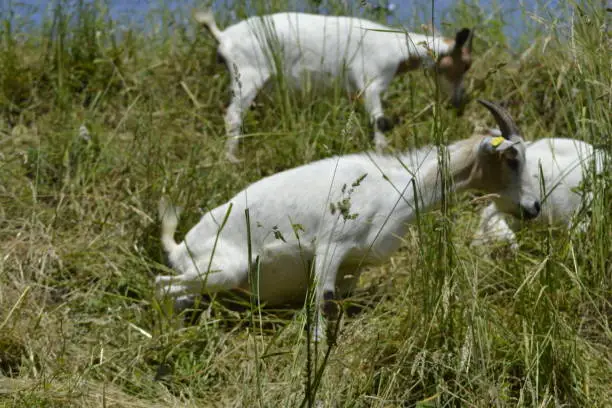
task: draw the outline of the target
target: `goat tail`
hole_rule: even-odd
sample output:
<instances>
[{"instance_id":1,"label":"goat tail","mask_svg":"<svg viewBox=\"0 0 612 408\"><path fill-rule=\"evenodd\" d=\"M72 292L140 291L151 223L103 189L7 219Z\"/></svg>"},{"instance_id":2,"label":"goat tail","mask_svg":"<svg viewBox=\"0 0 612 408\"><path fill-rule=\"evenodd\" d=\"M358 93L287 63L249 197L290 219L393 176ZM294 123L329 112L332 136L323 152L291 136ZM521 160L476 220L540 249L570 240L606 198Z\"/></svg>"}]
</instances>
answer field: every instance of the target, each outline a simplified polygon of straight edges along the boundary
<instances>
[{"instance_id":1,"label":"goat tail","mask_svg":"<svg viewBox=\"0 0 612 408\"><path fill-rule=\"evenodd\" d=\"M199 23L203 25L208 30L218 43L221 43L222 35L222 31L218 27L214 18L213 12L209 9L204 11L195 11L193 14L195 20Z\"/></svg>"},{"instance_id":2,"label":"goat tail","mask_svg":"<svg viewBox=\"0 0 612 408\"><path fill-rule=\"evenodd\" d=\"M178 246L177 242L174 239L174 235L178 225L179 217L181 210L181 208L173 206L164 196L160 201L158 210L161 221L161 241L165 251L169 254L173 252Z\"/></svg>"}]
</instances>

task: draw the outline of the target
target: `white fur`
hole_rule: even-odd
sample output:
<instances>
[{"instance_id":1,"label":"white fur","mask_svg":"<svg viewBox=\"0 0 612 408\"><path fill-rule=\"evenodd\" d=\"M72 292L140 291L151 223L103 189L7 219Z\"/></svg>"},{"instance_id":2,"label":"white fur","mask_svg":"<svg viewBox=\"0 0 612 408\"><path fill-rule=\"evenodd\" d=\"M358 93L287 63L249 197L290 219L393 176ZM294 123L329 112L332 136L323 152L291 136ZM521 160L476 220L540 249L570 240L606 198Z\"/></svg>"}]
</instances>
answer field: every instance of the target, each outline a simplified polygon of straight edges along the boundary
<instances>
[{"instance_id":1,"label":"white fur","mask_svg":"<svg viewBox=\"0 0 612 408\"><path fill-rule=\"evenodd\" d=\"M363 266L385 261L398 248L410 222L415 218L417 203L419 211L426 211L439 201L441 188L437 147L426 147L394 158L389 156L357 154L329 158L278 173L255 182L224 204L207 213L186 235L183 243L175 244L173 236L178 220L174 209L163 204L160 208L162 219L162 242L169 255L170 264L181 274L177 276L158 276L156 282L160 295L166 294L179 298L195 294L250 287L249 269L256 272L255 260L259 257L259 277L255 281L260 301L273 305L303 302L308 284L309 262L314 263L317 305L323 307L325 293L333 297L337 287L341 295L345 295L353 289ZM523 140L517 135L494 148L491 136L478 136L452 144L441 153L448 153L452 190L459 191L474 188L490 193L498 193L519 210L533 212L538 203L521 189L522 163L516 172L510 170L506 163L508 157L524 160ZM247 209L250 219L251 265L248 258ZM316 339L322 335L319 328Z\"/></svg>"},{"instance_id":2,"label":"white fur","mask_svg":"<svg viewBox=\"0 0 612 408\"><path fill-rule=\"evenodd\" d=\"M454 41L420 34L391 32L392 28L366 20L352 17L328 16L289 12L248 18L221 31L217 26L211 12L195 12L194 18L206 27L218 43L218 55L222 57L231 75L232 99L225 116L228 137L227 155L230 160L237 161L235 156L238 138L241 133L243 112L249 107L259 91L273 75L281 71L289 82L298 87L312 79L321 82L328 82L337 78L342 78L347 89L363 93L366 109L375 128L375 141L378 151L387 144L382 131L377 128L377 119L384 117L380 96L387 88L401 64L410 60L409 69L416 69L420 64L432 68L436 63L432 57L450 54L454 48ZM448 91L457 97L462 94L461 75L443 83Z\"/></svg>"},{"instance_id":3,"label":"white fur","mask_svg":"<svg viewBox=\"0 0 612 408\"><path fill-rule=\"evenodd\" d=\"M545 225L564 225L570 229L575 216L582 208L590 204L590 194L584 197L573 189L579 186L591 168L592 160L597 157L595 169L598 174L603 170L603 155L600 151L595 154L592 145L582 141L566 138L545 138L526 144L526 168L524 174L523 187L533 196L539 197L542 206L539 216L528 222L522 221L514 216L508 216L505 205L494 202L482 210L480 224L472 242L472 246L480 246L487 243L500 242L508 243L514 251L519 248L516 233L525 226L534 224ZM500 132L492 128L488 133L494 135Z\"/></svg>"}]
</instances>

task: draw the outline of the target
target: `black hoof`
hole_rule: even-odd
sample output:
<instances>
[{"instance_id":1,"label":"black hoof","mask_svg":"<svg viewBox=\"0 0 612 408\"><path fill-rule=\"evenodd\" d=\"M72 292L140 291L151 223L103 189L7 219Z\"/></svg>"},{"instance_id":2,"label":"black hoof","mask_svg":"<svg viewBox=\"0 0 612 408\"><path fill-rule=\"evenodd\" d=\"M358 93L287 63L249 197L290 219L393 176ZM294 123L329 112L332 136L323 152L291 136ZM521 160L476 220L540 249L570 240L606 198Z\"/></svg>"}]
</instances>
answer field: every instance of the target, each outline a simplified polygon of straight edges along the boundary
<instances>
[{"instance_id":1,"label":"black hoof","mask_svg":"<svg viewBox=\"0 0 612 408\"><path fill-rule=\"evenodd\" d=\"M335 297L334 292L330 291L325 291L323 295L323 312L326 317L332 319L336 317L338 313L338 305L335 301Z\"/></svg>"},{"instance_id":2,"label":"black hoof","mask_svg":"<svg viewBox=\"0 0 612 408\"><path fill-rule=\"evenodd\" d=\"M386 117L382 116L376 119L376 125L377 129L383 132L386 132L392 129L393 125L390 119Z\"/></svg>"}]
</instances>

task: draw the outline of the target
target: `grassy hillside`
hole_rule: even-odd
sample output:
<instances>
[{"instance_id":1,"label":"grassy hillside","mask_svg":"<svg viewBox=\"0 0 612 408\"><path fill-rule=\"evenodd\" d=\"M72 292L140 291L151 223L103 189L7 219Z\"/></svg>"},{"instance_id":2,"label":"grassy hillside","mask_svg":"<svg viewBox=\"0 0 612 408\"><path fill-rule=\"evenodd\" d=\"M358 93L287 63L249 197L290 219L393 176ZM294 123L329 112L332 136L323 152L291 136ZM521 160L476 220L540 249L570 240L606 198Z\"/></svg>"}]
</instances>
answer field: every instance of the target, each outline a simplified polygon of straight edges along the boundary
<instances>
[{"instance_id":1,"label":"grassy hillside","mask_svg":"<svg viewBox=\"0 0 612 408\"><path fill-rule=\"evenodd\" d=\"M60 3L52 17L25 32L18 18L2 15L0 42L0 405L10 407L140 407L166 406L352 407L533 406L611 407L612 359L611 339L612 257L610 162L603 177L590 177L584 188L594 193L590 227L585 232L550 229L524 232L517 255L496 247L477 254L468 246L478 222L478 212L485 204L468 194L452 197L453 204L421 218L391 262L365 271L356 294L343 304L361 309L345 317L336 347L307 348L304 311L238 310L216 301L190 325L154 297L153 278L168 271L160 245L156 207L163 193L186 208L179 228L181 237L204 213L263 176L334 154L370 149L369 130L361 103L338 88L315 94L274 86L260 95L245 121L247 136L240 151L245 162L235 166L223 161L223 111L229 99L227 71L215 62L214 43L191 23L185 26L166 13L163 26L149 32L121 27L97 7ZM442 30L450 36L460 27L478 24L474 63L467 80L470 96L501 101L511 112L528 141L551 136L575 136L610 152L612 131L611 43L604 25L608 16L598 1L577 4L571 17L557 21L525 15L537 21L537 37L511 50L499 19L488 20L475 1L457 8ZM436 100L433 80L420 71L395 79L384 105L397 124L388 137L396 150L466 138L478 126L494 124L482 107L472 101L461 118Z\"/></svg>"}]
</instances>

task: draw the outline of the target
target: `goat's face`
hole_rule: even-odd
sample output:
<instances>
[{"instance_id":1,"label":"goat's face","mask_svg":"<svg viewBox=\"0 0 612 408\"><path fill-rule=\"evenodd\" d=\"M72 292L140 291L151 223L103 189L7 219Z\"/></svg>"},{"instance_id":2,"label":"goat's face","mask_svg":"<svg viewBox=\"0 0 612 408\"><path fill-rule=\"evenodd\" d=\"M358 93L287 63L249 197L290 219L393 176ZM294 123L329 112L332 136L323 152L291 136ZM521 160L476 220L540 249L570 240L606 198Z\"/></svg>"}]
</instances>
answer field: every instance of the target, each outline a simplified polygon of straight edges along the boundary
<instances>
[{"instance_id":1,"label":"goat's face","mask_svg":"<svg viewBox=\"0 0 612 408\"><path fill-rule=\"evenodd\" d=\"M474 183L480 190L497 195L495 201L500 211L511 214L520 218L530 219L536 217L540 210L540 204L537 196L531 190L530 185L524 182L527 177L525 173L525 144L520 136L514 136L507 140L500 136L496 137L486 136L480 144L478 157L473 179Z\"/></svg>"},{"instance_id":2,"label":"goat's face","mask_svg":"<svg viewBox=\"0 0 612 408\"><path fill-rule=\"evenodd\" d=\"M472 173L471 182L474 187L488 193L496 194L495 201L500 211L511 214L519 218L530 219L539 215L540 209L540 204L538 196L532 189L526 169L526 152L525 144L509 114L500 107L490 102L478 100L492 112L501 130L501 135L490 134L484 137L479 144L477 157Z\"/></svg>"},{"instance_id":3,"label":"goat's face","mask_svg":"<svg viewBox=\"0 0 612 408\"><path fill-rule=\"evenodd\" d=\"M442 89L451 97L451 102L455 108L460 109L463 107L465 99L465 92L462 79L471 66L472 60L471 56L473 33L470 29L464 28L457 33L454 41L452 41L452 49L450 53L440 56L436 64L436 70Z\"/></svg>"}]
</instances>

